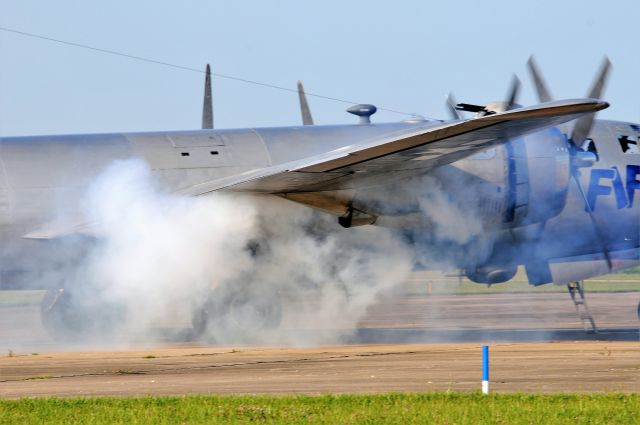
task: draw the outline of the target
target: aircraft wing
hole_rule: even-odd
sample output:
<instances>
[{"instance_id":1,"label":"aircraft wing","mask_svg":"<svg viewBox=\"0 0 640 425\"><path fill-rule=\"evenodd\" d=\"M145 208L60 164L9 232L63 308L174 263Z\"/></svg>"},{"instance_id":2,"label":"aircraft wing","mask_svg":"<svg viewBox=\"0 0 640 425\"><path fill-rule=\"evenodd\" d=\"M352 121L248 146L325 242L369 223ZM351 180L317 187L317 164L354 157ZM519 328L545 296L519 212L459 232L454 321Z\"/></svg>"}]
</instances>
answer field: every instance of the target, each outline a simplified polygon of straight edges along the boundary
<instances>
[{"instance_id":1,"label":"aircraft wing","mask_svg":"<svg viewBox=\"0 0 640 425\"><path fill-rule=\"evenodd\" d=\"M195 185L178 192L183 195L198 196L220 190L238 192L273 194L285 194L317 192L370 187L396 179L420 174L442 165L451 163L509 139L562 124L608 107L608 103L592 99L579 99L550 102L473 119L433 124L394 136L390 136L364 144L348 146L323 154L210 181ZM50 239L73 234L96 235L95 226L91 223L78 222L47 225L22 237L30 239Z\"/></svg>"},{"instance_id":2,"label":"aircraft wing","mask_svg":"<svg viewBox=\"0 0 640 425\"><path fill-rule=\"evenodd\" d=\"M387 182L391 179L416 175L445 164L451 163L497 144L503 143L509 139L562 124L607 107L608 103L593 99L577 99L549 102L472 119L435 124L398 135L362 144L343 147L327 153L261 169L253 170L233 176L198 184L181 191L185 195L197 196L220 190L243 192L280 194L361 188Z\"/></svg>"}]
</instances>

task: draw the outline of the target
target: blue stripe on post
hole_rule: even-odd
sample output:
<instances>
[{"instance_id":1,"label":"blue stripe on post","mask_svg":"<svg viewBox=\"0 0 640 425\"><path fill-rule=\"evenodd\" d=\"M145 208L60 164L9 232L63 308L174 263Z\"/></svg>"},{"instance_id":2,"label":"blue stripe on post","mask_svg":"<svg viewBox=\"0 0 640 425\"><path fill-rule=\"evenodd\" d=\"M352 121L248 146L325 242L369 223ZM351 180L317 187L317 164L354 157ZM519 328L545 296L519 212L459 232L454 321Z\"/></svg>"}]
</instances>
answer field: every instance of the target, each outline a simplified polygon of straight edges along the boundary
<instances>
[{"instance_id":1,"label":"blue stripe on post","mask_svg":"<svg viewBox=\"0 0 640 425\"><path fill-rule=\"evenodd\" d=\"M482 380L485 381L489 381L489 348L486 344L482 348Z\"/></svg>"}]
</instances>

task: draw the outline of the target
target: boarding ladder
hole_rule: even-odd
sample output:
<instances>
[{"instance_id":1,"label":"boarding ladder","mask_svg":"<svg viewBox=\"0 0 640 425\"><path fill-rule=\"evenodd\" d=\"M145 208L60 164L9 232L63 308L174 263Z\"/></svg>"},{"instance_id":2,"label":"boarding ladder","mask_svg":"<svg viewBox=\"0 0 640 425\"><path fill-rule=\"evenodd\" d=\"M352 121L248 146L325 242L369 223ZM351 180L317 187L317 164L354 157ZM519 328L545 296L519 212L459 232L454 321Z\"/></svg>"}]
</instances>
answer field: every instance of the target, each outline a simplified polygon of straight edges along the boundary
<instances>
[{"instance_id":1,"label":"boarding ladder","mask_svg":"<svg viewBox=\"0 0 640 425\"><path fill-rule=\"evenodd\" d=\"M583 283L582 281L578 281L567 284L568 290L575 307L578 315L583 325L585 331L591 333L597 333L598 331L594 319L590 313L585 299Z\"/></svg>"}]
</instances>

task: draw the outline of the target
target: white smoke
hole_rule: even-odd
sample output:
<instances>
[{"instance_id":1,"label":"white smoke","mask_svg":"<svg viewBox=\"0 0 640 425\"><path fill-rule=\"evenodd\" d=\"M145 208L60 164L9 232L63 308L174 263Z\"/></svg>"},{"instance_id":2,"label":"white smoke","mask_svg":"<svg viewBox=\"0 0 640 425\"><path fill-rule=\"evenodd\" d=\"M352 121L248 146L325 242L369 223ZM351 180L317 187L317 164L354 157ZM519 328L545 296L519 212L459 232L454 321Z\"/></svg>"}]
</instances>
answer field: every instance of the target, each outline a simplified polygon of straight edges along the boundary
<instances>
[{"instance_id":1,"label":"white smoke","mask_svg":"<svg viewBox=\"0 0 640 425\"><path fill-rule=\"evenodd\" d=\"M238 342L282 343L300 345L335 342L355 329L357 323L379 294L404 281L412 266L411 251L390 230L372 227L348 229L339 228L335 219L279 198L216 193L198 198L184 197L163 193L146 164L137 160L115 162L89 189L84 208L88 222L93 223L99 242L86 256L73 276L80 283L91 282L91 289L82 293L92 304L117 305L126 310L124 323L115 323L124 334L142 329L175 310L200 306L213 288L225 285L230 290L262 293L265 288L279 297L283 305L282 323L273 330L252 329L250 318L242 333L212 321L206 333L217 343Z\"/></svg>"},{"instance_id":2,"label":"white smoke","mask_svg":"<svg viewBox=\"0 0 640 425\"><path fill-rule=\"evenodd\" d=\"M481 236L485 232L480 221L474 215L475 208L469 208L470 204L475 200L470 196L463 196L462 199L467 199L469 203L466 209L461 205L452 201L448 192L442 188L438 181L434 178L426 176L422 178L422 187L426 187L429 189L419 199L420 210L433 224L436 229L436 235L441 240L446 240L461 244L468 243L472 238ZM458 188L455 195L460 196L461 192Z\"/></svg>"}]
</instances>

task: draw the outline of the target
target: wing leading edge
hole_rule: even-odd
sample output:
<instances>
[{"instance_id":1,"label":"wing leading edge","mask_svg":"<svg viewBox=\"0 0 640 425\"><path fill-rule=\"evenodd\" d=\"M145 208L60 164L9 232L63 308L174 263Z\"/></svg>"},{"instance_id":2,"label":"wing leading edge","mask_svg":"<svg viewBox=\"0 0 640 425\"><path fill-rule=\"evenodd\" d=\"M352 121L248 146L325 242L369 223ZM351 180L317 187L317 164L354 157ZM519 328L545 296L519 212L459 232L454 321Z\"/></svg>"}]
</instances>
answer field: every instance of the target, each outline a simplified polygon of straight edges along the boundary
<instances>
[{"instance_id":1,"label":"wing leading edge","mask_svg":"<svg viewBox=\"0 0 640 425\"><path fill-rule=\"evenodd\" d=\"M375 185L381 177L390 178L406 177L422 173L439 166L451 163L504 141L565 123L608 107L608 103L594 99L577 99L550 102L468 120L438 124L363 144L343 147L327 153L261 169L253 170L233 176L199 184L183 190L181 194L196 196L220 190L239 192L270 193L277 194L350 189Z\"/></svg>"}]
</instances>

